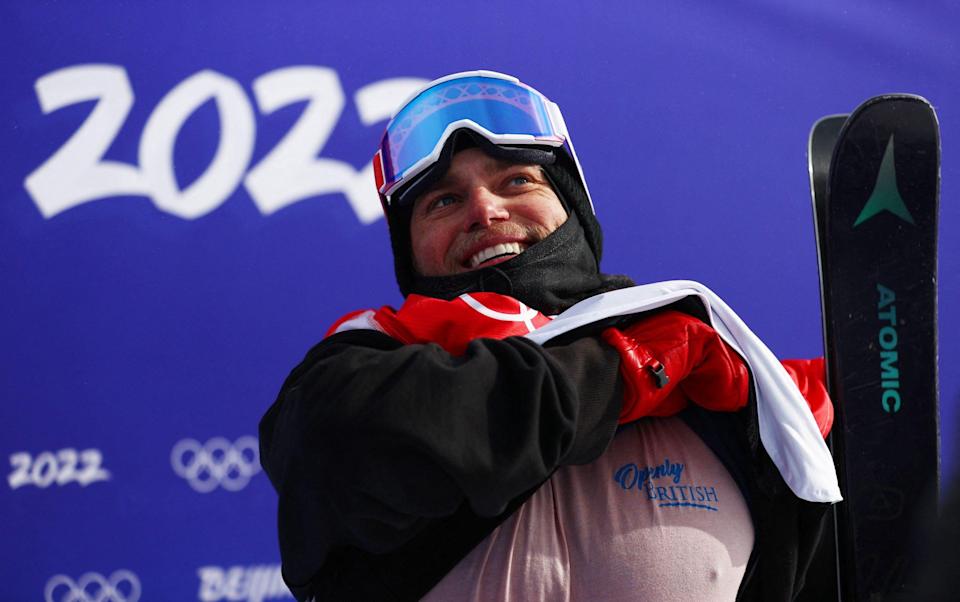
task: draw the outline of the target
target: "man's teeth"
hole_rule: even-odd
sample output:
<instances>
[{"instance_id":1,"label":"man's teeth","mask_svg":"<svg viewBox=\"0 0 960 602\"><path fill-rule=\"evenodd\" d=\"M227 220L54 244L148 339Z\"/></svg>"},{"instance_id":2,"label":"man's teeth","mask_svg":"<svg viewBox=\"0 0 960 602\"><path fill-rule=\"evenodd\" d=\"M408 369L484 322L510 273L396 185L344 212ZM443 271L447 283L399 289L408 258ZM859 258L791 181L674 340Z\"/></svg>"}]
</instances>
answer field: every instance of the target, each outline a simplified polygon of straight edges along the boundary
<instances>
[{"instance_id":1,"label":"man's teeth","mask_svg":"<svg viewBox=\"0 0 960 602\"><path fill-rule=\"evenodd\" d=\"M523 250L523 246L519 243L515 242L497 244L482 250L473 256L470 260L470 264L471 268L475 268L482 263L490 259L501 255L512 254L520 254Z\"/></svg>"}]
</instances>

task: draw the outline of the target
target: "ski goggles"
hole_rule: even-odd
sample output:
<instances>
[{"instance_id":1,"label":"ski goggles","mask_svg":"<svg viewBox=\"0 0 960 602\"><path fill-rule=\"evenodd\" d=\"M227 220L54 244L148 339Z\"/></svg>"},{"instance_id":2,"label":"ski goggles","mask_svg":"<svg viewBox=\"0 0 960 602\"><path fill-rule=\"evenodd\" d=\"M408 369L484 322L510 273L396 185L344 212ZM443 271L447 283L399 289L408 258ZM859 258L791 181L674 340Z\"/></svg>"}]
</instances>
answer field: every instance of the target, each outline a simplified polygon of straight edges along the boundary
<instances>
[{"instance_id":1,"label":"ski goggles","mask_svg":"<svg viewBox=\"0 0 960 602\"><path fill-rule=\"evenodd\" d=\"M436 80L414 95L389 122L373 162L377 188L385 210L390 206L392 193L413 180L437 161L448 138L455 131L465 128L476 132L496 145L538 145L556 147L567 145L569 154L575 157L559 108L542 94L510 76L490 71L471 71L452 75Z\"/></svg>"}]
</instances>

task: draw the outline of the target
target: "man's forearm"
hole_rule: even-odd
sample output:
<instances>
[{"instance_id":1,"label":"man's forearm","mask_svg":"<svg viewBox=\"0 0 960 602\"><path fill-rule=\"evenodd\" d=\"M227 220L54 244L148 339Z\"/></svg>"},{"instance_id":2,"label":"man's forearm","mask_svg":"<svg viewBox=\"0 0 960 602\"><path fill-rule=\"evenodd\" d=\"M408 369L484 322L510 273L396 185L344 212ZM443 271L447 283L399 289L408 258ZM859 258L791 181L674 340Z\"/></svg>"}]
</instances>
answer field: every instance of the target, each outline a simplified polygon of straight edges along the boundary
<instances>
[{"instance_id":1,"label":"man's forearm","mask_svg":"<svg viewBox=\"0 0 960 602\"><path fill-rule=\"evenodd\" d=\"M421 518L447 516L466 500L479 515L495 516L513 499L542 482L561 464L589 462L604 450L614 431L622 397L616 351L591 336L561 347L543 348L522 338L480 339L470 344L464 356L454 357L435 345L403 345L377 332L356 331L332 337L316 348L294 372L261 424L262 460L275 487L296 506L314 503L301 492L312 491L335 509L338 525L329 525L341 542L371 548L396 546L418 530ZM311 511L301 507L293 513Z\"/></svg>"}]
</instances>

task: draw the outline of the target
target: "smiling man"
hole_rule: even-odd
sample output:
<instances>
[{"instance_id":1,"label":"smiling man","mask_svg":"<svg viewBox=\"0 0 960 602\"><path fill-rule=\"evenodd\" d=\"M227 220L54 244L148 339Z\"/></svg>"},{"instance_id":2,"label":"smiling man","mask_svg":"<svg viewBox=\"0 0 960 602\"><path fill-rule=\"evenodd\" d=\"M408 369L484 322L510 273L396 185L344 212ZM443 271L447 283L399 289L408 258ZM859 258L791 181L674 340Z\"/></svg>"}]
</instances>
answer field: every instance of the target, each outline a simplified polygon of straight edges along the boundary
<instances>
[{"instance_id":1,"label":"smiling man","mask_svg":"<svg viewBox=\"0 0 960 602\"><path fill-rule=\"evenodd\" d=\"M628 278L599 271L603 236L559 107L515 78L492 72L468 72L437 79L411 98L389 123L374 162L377 185L389 225L398 285L406 298L403 307L354 312L339 320L289 377L261 424L261 460L279 495L279 529L284 579L299 600L790 600L799 592L832 492L824 493L811 471L833 469L821 437L829 428L830 408L814 361L787 368L815 408L816 420L782 367L756 353L735 349L709 325L714 313L698 298L650 298ZM764 404L792 415L779 457L808 458L786 473L761 446L751 367L762 391L779 377L790 390L765 397ZM572 323L561 335L535 343L533 334ZM595 304L585 321L573 306L582 301ZM636 305L609 311L612 296Z\"/></svg>"}]
</instances>

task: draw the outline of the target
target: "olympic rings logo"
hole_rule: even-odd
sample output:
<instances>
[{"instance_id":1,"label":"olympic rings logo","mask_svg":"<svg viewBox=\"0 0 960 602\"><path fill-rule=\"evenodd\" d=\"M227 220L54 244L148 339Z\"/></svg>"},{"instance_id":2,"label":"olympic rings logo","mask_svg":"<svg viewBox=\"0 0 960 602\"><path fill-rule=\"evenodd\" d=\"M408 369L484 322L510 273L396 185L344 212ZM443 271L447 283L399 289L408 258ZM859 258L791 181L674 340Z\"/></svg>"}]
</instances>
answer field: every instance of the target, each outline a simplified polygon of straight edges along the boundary
<instances>
[{"instance_id":1,"label":"olympic rings logo","mask_svg":"<svg viewBox=\"0 0 960 602\"><path fill-rule=\"evenodd\" d=\"M97 573L91 572L83 574L76 582L66 575L59 574L52 577L47 582L44 594L46 602L137 602L141 594L141 585L136 575L128 570L118 570L111 574L109 579Z\"/></svg>"},{"instance_id":2,"label":"olympic rings logo","mask_svg":"<svg viewBox=\"0 0 960 602\"><path fill-rule=\"evenodd\" d=\"M257 439L251 436L242 436L232 443L223 437L215 437L203 444L193 439L184 439L177 442L172 449L170 458L172 467L175 473L186 480L195 491L208 494L219 486L229 491L238 491L244 488L252 477L260 471L259 445Z\"/></svg>"}]
</instances>

